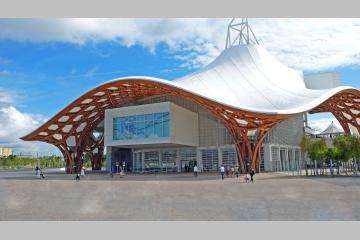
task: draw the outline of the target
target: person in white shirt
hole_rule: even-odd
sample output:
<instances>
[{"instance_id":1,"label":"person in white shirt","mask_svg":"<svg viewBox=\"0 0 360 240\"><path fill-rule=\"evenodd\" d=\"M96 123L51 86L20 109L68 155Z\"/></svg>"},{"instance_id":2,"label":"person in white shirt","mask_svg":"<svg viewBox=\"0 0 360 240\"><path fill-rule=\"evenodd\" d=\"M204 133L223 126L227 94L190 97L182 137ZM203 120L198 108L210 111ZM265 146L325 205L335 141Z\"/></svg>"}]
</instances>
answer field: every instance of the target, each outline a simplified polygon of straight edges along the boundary
<instances>
[{"instance_id":1,"label":"person in white shirt","mask_svg":"<svg viewBox=\"0 0 360 240\"><path fill-rule=\"evenodd\" d=\"M250 174L248 172L245 177L245 182L248 183L249 183L250 178Z\"/></svg>"},{"instance_id":2,"label":"person in white shirt","mask_svg":"<svg viewBox=\"0 0 360 240\"><path fill-rule=\"evenodd\" d=\"M223 165L220 167L220 169L222 180L224 180L225 168Z\"/></svg>"},{"instance_id":3,"label":"person in white shirt","mask_svg":"<svg viewBox=\"0 0 360 240\"><path fill-rule=\"evenodd\" d=\"M81 169L81 176L83 176L84 178L85 174L85 168L83 166Z\"/></svg>"},{"instance_id":4,"label":"person in white shirt","mask_svg":"<svg viewBox=\"0 0 360 240\"><path fill-rule=\"evenodd\" d=\"M194 169L194 176L197 177L198 173L198 169L197 165L195 165L193 171Z\"/></svg>"}]
</instances>

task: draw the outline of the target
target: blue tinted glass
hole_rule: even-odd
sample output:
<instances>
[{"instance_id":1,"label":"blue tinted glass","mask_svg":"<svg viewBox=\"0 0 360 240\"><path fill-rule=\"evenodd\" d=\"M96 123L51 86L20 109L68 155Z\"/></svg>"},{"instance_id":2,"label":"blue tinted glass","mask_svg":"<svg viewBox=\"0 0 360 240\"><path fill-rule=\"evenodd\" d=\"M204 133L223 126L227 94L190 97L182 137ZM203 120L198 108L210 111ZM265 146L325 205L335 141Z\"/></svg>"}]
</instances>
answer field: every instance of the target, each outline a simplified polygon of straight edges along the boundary
<instances>
[{"instance_id":1,"label":"blue tinted glass","mask_svg":"<svg viewBox=\"0 0 360 240\"><path fill-rule=\"evenodd\" d=\"M154 136L157 137L163 137L163 127L162 122L158 121L154 122Z\"/></svg>"},{"instance_id":2,"label":"blue tinted glass","mask_svg":"<svg viewBox=\"0 0 360 240\"><path fill-rule=\"evenodd\" d=\"M137 122L136 123L136 133L135 138L144 138L145 136L145 122L141 121Z\"/></svg>"},{"instance_id":3,"label":"blue tinted glass","mask_svg":"<svg viewBox=\"0 0 360 240\"><path fill-rule=\"evenodd\" d=\"M170 135L170 127L169 114L167 113L168 114L164 116L163 127L163 137L169 137Z\"/></svg>"},{"instance_id":4,"label":"blue tinted glass","mask_svg":"<svg viewBox=\"0 0 360 240\"><path fill-rule=\"evenodd\" d=\"M145 120L148 121L153 121L154 117L154 114L146 114L145 116Z\"/></svg>"},{"instance_id":5,"label":"blue tinted glass","mask_svg":"<svg viewBox=\"0 0 360 240\"><path fill-rule=\"evenodd\" d=\"M136 120L135 116L132 116L128 118L128 125L129 137L130 139L134 138L134 137L136 134L136 123L135 118Z\"/></svg>"},{"instance_id":6,"label":"blue tinted glass","mask_svg":"<svg viewBox=\"0 0 360 240\"><path fill-rule=\"evenodd\" d=\"M161 121L162 123L163 113L155 113L154 116L154 120L157 121Z\"/></svg>"},{"instance_id":7,"label":"blue tinted glass","mask_svg":"<svg viewBox=\"0 0 360 240\"><path fill-rule=\"evenodd\" d=\"M136 117L136 121L145 121L145 115L139 115L137 116Z\"/></svg>"},{"instance_id":8,"label":"blue tinted glass","mask_svg":"<svg viewBox=\"0 0 360 240\"><path fill-rule=\"evenodd\" d=\"M165 121L169 121L170 117L169 114L170 116L169 112L164 112L163 115L163 120Z\"/></svg>"},{"instance_id":9,"label":"blue tinted glass","mask_svg":"<svg viewBox=\"0 0 360 240\"><path fill-rule=\"evenodd\" d=\"M153 121L149 121L145 122L145 137L147 138L152 137L154 132L154 128Z\"/></svg>"}]
</instances>

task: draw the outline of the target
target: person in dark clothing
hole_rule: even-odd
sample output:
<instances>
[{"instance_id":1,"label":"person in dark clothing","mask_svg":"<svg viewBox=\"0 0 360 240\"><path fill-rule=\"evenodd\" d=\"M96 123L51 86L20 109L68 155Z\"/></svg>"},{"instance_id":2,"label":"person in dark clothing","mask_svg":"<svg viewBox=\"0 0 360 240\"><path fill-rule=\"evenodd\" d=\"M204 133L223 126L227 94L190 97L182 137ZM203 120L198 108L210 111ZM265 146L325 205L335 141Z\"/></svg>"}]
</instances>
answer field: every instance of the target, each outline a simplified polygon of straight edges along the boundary
<instances>
[{"instance_id":1,"label":"person in dark clothing","mask_svg":"<svg viewBox=\"0 0 360 240\"><path fill-rule=\"evenodd\" d=\"M46 177L44 176L42 168L40 168L39 172L40 170L40 177L43 179Z\"/></svg>"},{"instance_id":2,"label":"person in dark clothing","mask_svg":"<svg viewBox=\"0 0 360 240\"><path fill-rule=\"evenodd\" d=\"M74 180L78 181L79 179L80 181L80 175L78 174L77 173Z\"/></svg>"},{"instance_id":3,"label":"person in dark clothing","mask_svg":"<svg viewBox=\"0 0 360 240\"><path fill-rule=\"evenodd\" d=\"M235 173L237 178L239 177L239 168L237 166L235 169Z\"/></svg>"},{"instance_id":4,"label":"person in dark clothing","mask_svg":"<svg viewBox=\"0 0 360 240\"><path fill-rule=\"evenodd\" d=\"M252 169L250 172L251 181L252 183L254 179L253 178L255 174L255 171Z\"/></svg>"},{"instance_id":5,"label":"person in dark clothing","mask_svg":"<svg viewBox=\"0 0 360 240\"><path fill-rule=\"evenodd\" d=\"M110 175L113 179L114 173L115 171L114 166L111 166L110 173Z\"/></svg>"}]
</instances>

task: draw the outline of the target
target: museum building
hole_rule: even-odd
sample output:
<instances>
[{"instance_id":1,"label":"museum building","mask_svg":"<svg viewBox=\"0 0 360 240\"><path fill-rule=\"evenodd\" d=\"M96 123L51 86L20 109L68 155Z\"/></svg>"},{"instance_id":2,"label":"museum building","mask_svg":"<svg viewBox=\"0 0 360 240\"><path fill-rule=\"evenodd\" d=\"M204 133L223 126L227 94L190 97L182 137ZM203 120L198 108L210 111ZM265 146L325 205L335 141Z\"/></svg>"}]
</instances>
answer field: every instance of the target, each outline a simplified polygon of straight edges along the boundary
<instances>
[{"instance_id":1,"label":"museum building","mask_svg":"<svg viewBox=\"0 0 360 240\"><path fill-rule=\"evenodd\" d=\"M304 158L300 145L303 136L307 113L330 112L338 119L346 134L358 134L360 129L360 91L351 87L341 86L339 76L333 73L304 76L303 72L292 69L276 60L259 43L245 18L238 21L234 18L229 25L225 50L209 65L193 73L172 81L152 77L136 76L124 77L107 82L85 93L40 127L22 139L28 141L42 141L55 145L63 153L68 174L80 169L85 154L89 155L94 169L101 169L101 160L106 152L106 170L114 166L125 166L126 171L137 172L185 172L197 165L201 171L218 171L221 165L239 167L243 173L252 169L259 171L299 171L304 165Z\"/></svg>"}]
</instances>

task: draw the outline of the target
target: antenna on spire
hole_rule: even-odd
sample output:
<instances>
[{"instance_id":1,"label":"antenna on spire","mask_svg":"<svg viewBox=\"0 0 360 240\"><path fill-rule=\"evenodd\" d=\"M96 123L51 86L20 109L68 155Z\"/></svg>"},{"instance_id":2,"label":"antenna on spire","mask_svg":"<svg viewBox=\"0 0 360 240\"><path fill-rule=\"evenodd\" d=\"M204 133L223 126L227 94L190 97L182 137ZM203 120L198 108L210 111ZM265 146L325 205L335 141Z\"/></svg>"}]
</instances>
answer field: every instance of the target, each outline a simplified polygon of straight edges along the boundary
<instances>
[{"instance_id":1,"label":"antenna on spire","mask_svg":"<svg viewBox=\"0 0 360 240\"><path fill-rule=\"evenodd\" d=\"M256 44L258 45L259 43L254 34L251 28L248 23L248 19L246 18L241 18L241 22L239 18L232 18L228 26L227 36L226 43L226 48L229 48L236 45Z\"/></svg>"}]
</instances>

